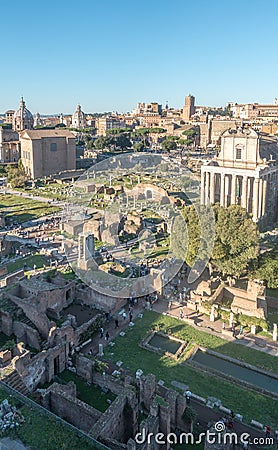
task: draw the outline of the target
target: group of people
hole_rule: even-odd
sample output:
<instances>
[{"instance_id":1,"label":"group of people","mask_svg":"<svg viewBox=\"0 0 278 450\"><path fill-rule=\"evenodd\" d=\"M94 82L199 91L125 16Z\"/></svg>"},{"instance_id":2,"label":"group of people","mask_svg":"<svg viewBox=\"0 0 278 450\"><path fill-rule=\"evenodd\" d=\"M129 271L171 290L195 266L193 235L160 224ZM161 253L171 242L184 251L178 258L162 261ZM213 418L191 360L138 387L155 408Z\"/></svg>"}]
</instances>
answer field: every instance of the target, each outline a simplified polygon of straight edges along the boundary
<instances>
[{"instance_id":1,"label":"group of people","mask_svg":"<svg viewBox=\"0 0 278 450\"><path fill-rule=\"evenodd\" d=\"M106 341L109 341L110 337L109 331L108 330L105 334L103 326L101 327L99 331L100 335L100 339L105 338ZM104 313L105 317L105 320L107 324L110 323L112 317L110 312L106 312ZM132 322L133 318L133 306L129 305L129 321ZM119 327L119 319L117 318L116 317L114 321L115 325L115 329L118 329ZM127 318L127 313L124 311L122 315L123 320L125 321Z\"/></svg>"},{"instance_id":2,"label":"group of people","mask_svg":"<svg viewBox=\"0 0 278 450\"><path fill-rule=\"evenodd\" d=\"M234 428L234 421L235 415L233 411L232 410L228 417L225 415L224 417L220 418L219 422L222 422L224 425L226 429L231 430Z\"/></svg>"}]
</instances>

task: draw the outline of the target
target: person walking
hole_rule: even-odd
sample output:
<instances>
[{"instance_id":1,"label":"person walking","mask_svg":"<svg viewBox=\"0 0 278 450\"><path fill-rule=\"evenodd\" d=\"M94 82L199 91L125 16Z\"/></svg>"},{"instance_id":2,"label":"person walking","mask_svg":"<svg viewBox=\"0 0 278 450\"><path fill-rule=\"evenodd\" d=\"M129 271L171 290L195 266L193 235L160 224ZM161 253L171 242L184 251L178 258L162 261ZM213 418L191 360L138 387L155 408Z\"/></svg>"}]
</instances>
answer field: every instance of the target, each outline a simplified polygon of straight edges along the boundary
<instances>
[{"instance_id":1,"label":"person walking","mask_svg":"<svg viewBox=\"0 0 278 450\"><path fill-rule=\"evenodd\" d=\"M109 332L107 331L105 336L105 340L108 341L110 337Z\"/></svg>"},{"instance_id":2,"label":"person walking","mask_svg":"<svg viewBox=\"0 0 278 450\"><path fill-rule=\"evenodd\" d=\"M126 312L122 312L124 313L122 315L124 320L126 320L127 314L126 316Z\"/></svg>"},{"instance_id":3,"label":"person walking","mask_svg":"<svg viewBox=\"0 0 278 450\"><path fill-rule=\"evenodd\" d=\"M103 338L104 334L104 330L101 326L100 331L100 338Z\"/></svg>"},{"instance_id":4,"label":"person walking","mask_svg":"<svg viewBox=\"0 0 278 450\"><path fill-rule=\"evenodd\" d=\"M188 388L185 392L186 402L186 404L190 404L190 402L192 394L189 388L188 386Z\"/></svg>"},{"instance_id":5,"label":"person walking","mask_svg":"<svg viewBox=\"0 0 278 450\"><path fill-rule=\"evenodd\" d=\"M179 316L181 320L183 317L183 309L180 309L180 311Z\"/></svg>"},{"instance_id":6,"label":"person walking","mask_svg":"<svg viewBox=\"0 0 278 450\"><path fill-rule=\"evenodd\" d=\"M119 323L118 319L115 319L115 329L119 328Z\"/></svg>"},{"instance_id":7,"label":"person walking","mask_svg":"<svg viewBox=\"0 0 278 450\"><path fill-rule=\"evenodd\" d=\"M270 426L267 425L265 428L265 434L266 438L270 437L271 431Z\"/></svg>"}]
</instances>

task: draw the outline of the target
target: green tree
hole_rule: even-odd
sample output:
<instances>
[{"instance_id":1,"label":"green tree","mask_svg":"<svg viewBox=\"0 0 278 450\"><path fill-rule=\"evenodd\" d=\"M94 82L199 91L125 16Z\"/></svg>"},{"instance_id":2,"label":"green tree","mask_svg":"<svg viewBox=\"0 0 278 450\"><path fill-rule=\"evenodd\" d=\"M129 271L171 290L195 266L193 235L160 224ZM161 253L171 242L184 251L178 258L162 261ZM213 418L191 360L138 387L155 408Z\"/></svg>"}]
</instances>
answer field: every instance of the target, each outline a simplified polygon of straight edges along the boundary
<instances>
[{"instance_id":1,"label":"green tree","mask_svg":"<svg viewBox=\"0 0 278 450\"><path fill-rule=\"evenodd\" d=\"M183 134L185 136L192 137L196 136L197 133L196 130L192 129L190 129L183 131L182 135Z\"/></svg>"},{"instance_id":2,"label":"green tree","mask_svg":"<svg viewBox=\"0 0 278 450\"><path fill-rule=\"evenodd\" d=\"M94 143L95 148L100 149L110 148L110 146L114 144L114 142L112 138L107 136L101 136L95 140Z\"/></svg>"},{"instance_id":3,"label":"green tree","mask_svg":"<svg viewBox=\"0 0 278 450\"><path fill-rule=\"evenodd\" d=\"M216 237L215 244L212 256L212 261L218 269L224 274L239 276L247 269L251 261L256 260L258 256L259 246L259 237L257 227L252 220L246 211L237 205L231 205L227 208L221 207L215 204L214 208L216 223Z\"/></svg>"},{"instance_id":4,"label":"green tree","mask_svg":"<svg viewBox=\"0 0 278 450\"><path fill-rule=\"evenodd\" d=\"M119 134L115 139L115 144L116 146L121 148L122 149L130 148L132 145L130 139L124 134Z\"/></svg>"},{"instance_id":5,"label":"green tree","mask_svg":"<svg viewBox=\"0 0 278 450\"><path fill-rule=\"evenodd\" d=\"M175 140L167 138L162 142L162 148L164 151L168 151L175 150L177 148L177 144Z\"/></svg>"},{"instance_id":6,"label":"green tree","mask_svg":"<svg viewBox=\"0 0 278 450\"><path fill-rule=\"evenodd\" d=\"M216 204L213 208L215 215L215 239L213 252L210 256L210 260L216 267L222 273L236 276L240 276L258 257L259 239L257 227L252 220L246 211L237 205L232 205L225 209ZM173 247L175 253L179 258L181 251L184 255L185 242L187 252L184 258L188 265L192 266L200 249L201 243L204 254L199 257L206 257L206 249L205 236L200 238L200 223L198 214L194 206L185 207L184 215L187 231L187 241L181 225L177 222L177 235L180 239L181 245L177 238L177 245L180 245L180 253ZM205 233L210 233L209 225ZM203 214L200 210L199 214Z\"/></svg>"},{"instance_id":7,"label":"green tree","mask_svg":"<svg viewBox=\"0 0 278 450\"><path fill-rule=\"evenodd\" d=\"M254 268L250 273L250 277L254 279L259 279L264 282L268 286L266 287L274 289L278 288L278 247L276 247L271 250L261 255L260 256Z\"/></svg>"},{"instance_id":8,"label":"green tree","mask_svg":"<svg viewBox=\"0 0 278 450\"><path fill-rule=\"evenodd\" d=\"M27 181L27 178L24 166L21 160L19 160L17 166L8 166L7 171L7 180L10 184L12 188L20 188L25 186L25 182Z\"/></svg>"},{"instance_id":9,"label":"green tree","mask_svg":"<svg viewBox=\"0 0 278 450\"><path fill-rule=\"evenodd\" d=\"M140 141L136 142L133 146L133 150L136 152L140 152L144 150L144 145L142 141Z\"/></svg>"}]
</instances>

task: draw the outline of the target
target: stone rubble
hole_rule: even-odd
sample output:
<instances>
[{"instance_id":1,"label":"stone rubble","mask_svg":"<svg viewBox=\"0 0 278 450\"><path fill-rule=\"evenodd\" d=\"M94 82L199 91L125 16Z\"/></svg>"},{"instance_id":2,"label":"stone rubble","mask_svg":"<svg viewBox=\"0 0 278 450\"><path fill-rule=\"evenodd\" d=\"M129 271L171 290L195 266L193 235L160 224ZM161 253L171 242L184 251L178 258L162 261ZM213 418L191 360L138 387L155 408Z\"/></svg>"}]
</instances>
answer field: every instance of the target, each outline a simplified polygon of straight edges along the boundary
<instances>
[{"instance_id":1,"label":"stone rubble","mask_svg":"<svg viewBox=\"0 0 278 450\"><path fill-rule=\"evenodd\" d=\"M12 429L16 427L17 427L24 422L24 418L22 414L19 412L15 406L10 405L7 399L4 399L0 405L0 429L2 432L8 429Z\"/></svg>"}]
</instances>

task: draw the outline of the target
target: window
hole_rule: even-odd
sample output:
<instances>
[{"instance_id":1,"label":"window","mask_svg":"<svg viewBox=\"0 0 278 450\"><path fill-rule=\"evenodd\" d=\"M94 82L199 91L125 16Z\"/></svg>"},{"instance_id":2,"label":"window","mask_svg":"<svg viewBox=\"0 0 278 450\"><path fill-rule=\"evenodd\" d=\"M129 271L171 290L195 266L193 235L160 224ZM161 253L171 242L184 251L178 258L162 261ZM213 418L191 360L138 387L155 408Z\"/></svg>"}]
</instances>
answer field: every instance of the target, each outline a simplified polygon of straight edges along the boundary
<instances>
[{"instance_id":1,"label":"window","mask_svg":"<svg viewBox=\"0 0 278 450\"><path fill-rule=\"evenodd\" d=\"M238 147L236 149L236 159L238 160L242 159L242 148Z\"/></svg>"},{"instance_id":2,"label":"window","mask_svg":"<svg viewBox=\"0 0 278 450\"><path fill-rule=\"evenodd\" d=\"M50 146L50 150L52 151L56 151L57 149L57 143L51 143Z\"/></svg>"}]
</instances>

